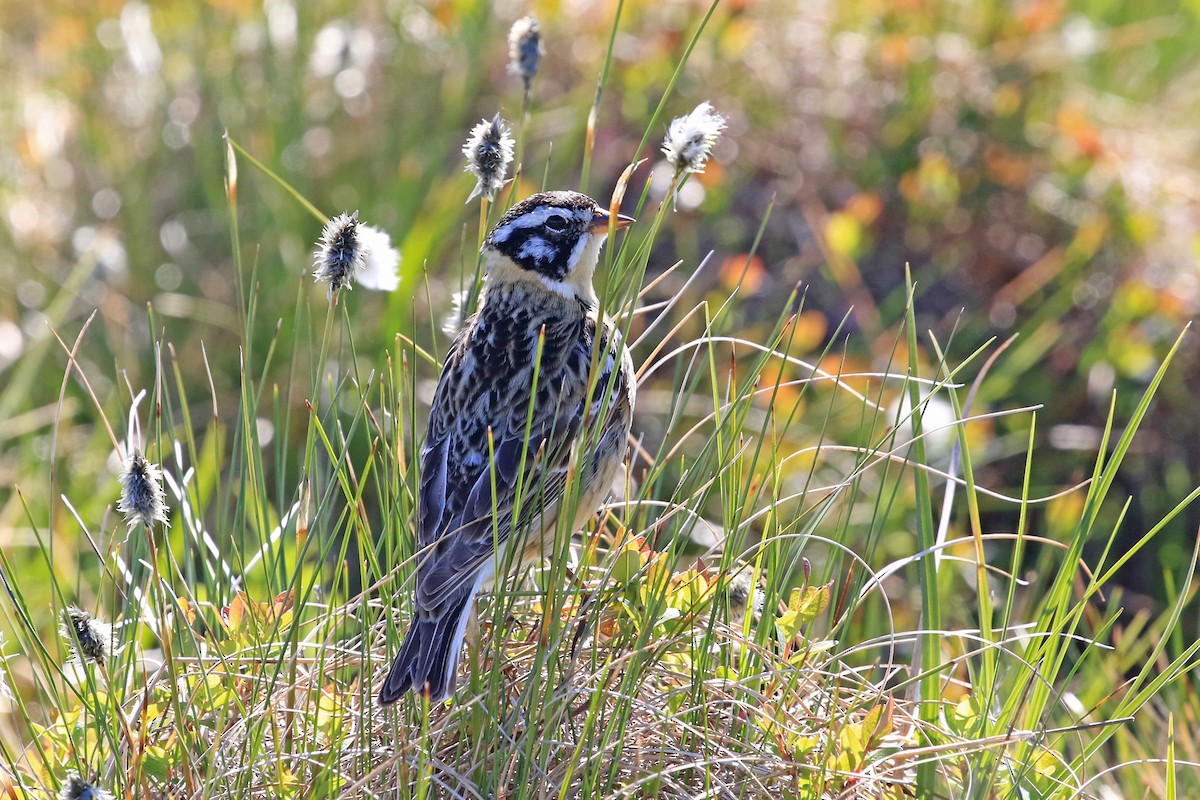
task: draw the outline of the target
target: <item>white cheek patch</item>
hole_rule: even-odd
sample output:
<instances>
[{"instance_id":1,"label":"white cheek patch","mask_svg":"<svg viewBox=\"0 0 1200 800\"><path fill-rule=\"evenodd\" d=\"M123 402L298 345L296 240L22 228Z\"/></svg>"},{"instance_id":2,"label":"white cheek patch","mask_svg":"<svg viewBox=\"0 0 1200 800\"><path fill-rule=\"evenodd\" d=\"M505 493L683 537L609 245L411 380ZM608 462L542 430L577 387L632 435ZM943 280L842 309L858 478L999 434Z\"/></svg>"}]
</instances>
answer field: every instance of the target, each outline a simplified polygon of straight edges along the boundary
<instances>
[{"instance_id":1,"label":"white cheek patch","mask_svg":"<svg viewBox=\"0 0 1200 800\"><path fill-rule=\"evenodd\" d=\"M540 237L534 236L525 241L522 245L517 254L518 258L532 258L538 262L547 262L552 260L557 249Z\"/></svg>"},{"instance_id":2,"label":"white cheek patch","mask_svg":"<svg viewBox=\"0 0 1200 800\"><path fill-rule=\"evenodd\" d=\"M596 254L589 259L594 263L598 258L598 254L607 237L607 233L583 234L576 243L570 255L567 267L568 274L574 271L579 264L585 251Z\"/></svg>"},{"instance_id":3,"label":"white cheek patch","mask_svg":"<svg viewBox=\"0 0 1200 800\"><path fill-rule=\"evenodd\" d=\"M608 235L600 233L598 234L584 234L576 244L570 255L570 260L567 266L567 275L575 281L590 284L592 277L599 260L599 253Z\"/></svg>"},{"instance_id":4,"label":"white cheek patch","mask_svg":"<svg viewBox=\"0 0 1200 800\"><path fill-rule=\"evenodd\" d=\"M567 267L568 274L573 271L579 262L581 256L591 237L591 234L583 234L575 244L569 256Z\"/></svg>"}]
</instances>

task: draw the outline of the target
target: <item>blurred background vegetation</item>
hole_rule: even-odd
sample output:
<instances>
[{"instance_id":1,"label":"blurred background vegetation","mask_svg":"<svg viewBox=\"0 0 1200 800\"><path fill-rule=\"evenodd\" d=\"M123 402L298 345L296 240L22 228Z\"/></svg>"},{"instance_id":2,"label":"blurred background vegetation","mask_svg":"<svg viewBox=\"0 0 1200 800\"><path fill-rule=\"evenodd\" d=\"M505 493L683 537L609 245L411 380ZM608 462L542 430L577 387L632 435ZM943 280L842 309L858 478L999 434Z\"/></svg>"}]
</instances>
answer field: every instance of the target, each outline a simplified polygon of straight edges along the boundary
<instances>
[{"instance_id":1,"label":"blurred background vegetation","mask_svg":"<svg viewBox=\"0 0 1200 800\"><path fill-rule=\"evenodd\" d=\"M70 497L82 517L118 531L113 450L84 391L72 382L59 409L66 359L51 330L71 344L91 311L100 311L77 356L110 420L125 420L133 394L155 381L155 339L170 341L197 418L238 405L242 349L262 355L277 335L290 351L316 350L309 302L325 302L307 276L320 224L282 189L242 161L237 204L243 262L255 268L259 326L245 334L224 187L224 130L328 214L354 210L389 233L402 252L402 289L388 296L354 292L356 352L380 354L402 327L435 353L447 344L437 329L464 272L473 269L478 220L460 150L470 125L496 112L520 120L521 81L506 74L505 32L516 17L533 11L543 26L546 55L534 89L517 197L543 187L580 188L604 199L629 161L649 156L633 180L661 193L669 173L655 147L670 118L707 99L731 121L707 171L687 186L650 262L653 272L684 258L685 269L654 288L645 302L672 296L709 249L714 263L688 290L693 301L743 287L731 310L745 339L765 338L795 284L808 295L791 348L798 356L830 350L830 370L884 369L903 321L905 265L918 283L918 322L964 358L991 337L1019 336L984 385L975 410L1040 404L1033 496L1085 479L1115 389L1119 420L1125 418L1171 343L1200 306L1200 1L1029 0L998 4L937 0L810 2L739 0L720 4L641 154L637 147L706 3L624 3L595 130L595 152L588 184L578 186L589 111L608 47L617 2L313 2L226 0L193 4L102 1L5 4L0 17L0 284L0 548L31 575L48 568L30 521L46 526L60 549L52 565L64 585L86 586L99 561L61 508L47 527L60 492ZM1119 494L1134 497L1121 537L1131 543L1194 487L1200 474L1200 337L1189 336L1125 465ZM1192 508L1127 570L1124 582L1150 608L1164 600L1163 577L1185 564L1200 514ZM978 481L1001 492L1019 487L1024 465L1026 422L973 424ZM303 447L303 427L276 432L265 422L259 433L284 508ZM262 379L302 416L308 380L285 356ZM1036 510L1030 533L1053 537L1083 502L1075 495ZM1014 530L1016 509L999 503L983 509L988 530ZM912 552L913 535L899 530L883 551Z\"/></svg>"}]
</instances>

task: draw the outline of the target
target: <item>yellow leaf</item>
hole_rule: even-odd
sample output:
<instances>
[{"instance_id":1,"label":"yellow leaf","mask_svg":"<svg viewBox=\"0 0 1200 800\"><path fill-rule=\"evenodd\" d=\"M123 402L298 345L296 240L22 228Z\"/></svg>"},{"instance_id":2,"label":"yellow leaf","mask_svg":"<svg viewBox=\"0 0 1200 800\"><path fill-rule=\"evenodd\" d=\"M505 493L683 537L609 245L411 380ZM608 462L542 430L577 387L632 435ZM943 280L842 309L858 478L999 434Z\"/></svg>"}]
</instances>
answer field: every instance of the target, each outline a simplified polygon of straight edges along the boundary
<instances>
[{"instance_id":1,"label":"yellow leaf","mask_svg":"<svg viewBox=\"0 0 1200 800\"><path fill-rule=\"evenodd\" d=\"M847 756L851 767L861 762L866 753L867 745L867 740L863 723L852 723L844 726L841 731L839 741L843 754Z\"/></svg>"},{"instance_id":2,"label":"yellow leaf","mask_svg":"<svg viewBox=\"0 0 1200 800\"><path fill-rule=\"evenodd\" d=\"M688 570L672 577L668 586L667 602L672 607L689 612L696 612L712 594L712 583L701 573L695 570Z\"/></svg>"},{"instance_id":3,"label":"yellow leaf","mask_svg":"<svg viewBox=\"0 0 1200 800\"><path fill-rule=\"evenodd\" d=\"M243 631L247 620L250 601L245 592L239 590L228 606L221 609L221 618L229 632L236 634Z\"/></svg>"},{"instance_id":4,"label":"yellow leaf","mask_svg":"<svg viewBox=\"0 0 1200 800\"><path fill-rule=\"evenodd\" d=\"M196 606L191 601L184 597L180 597L177 602L181 613L185 619L190 625L195 623L197 616Z\"/></svg>"},{"instance_id":5,"label":"yellow leaf","mask_svg":"<svg viewBox=\"0 0 1200 800\"><path fill-rule=\"evenodd\" d=\"M821 586L794 589L790 594L786 609L776 620L777 628L786 639L791 639L797 635L822 612L827 608L831 601L832 581Z\"/></svg>"}]
</instances>

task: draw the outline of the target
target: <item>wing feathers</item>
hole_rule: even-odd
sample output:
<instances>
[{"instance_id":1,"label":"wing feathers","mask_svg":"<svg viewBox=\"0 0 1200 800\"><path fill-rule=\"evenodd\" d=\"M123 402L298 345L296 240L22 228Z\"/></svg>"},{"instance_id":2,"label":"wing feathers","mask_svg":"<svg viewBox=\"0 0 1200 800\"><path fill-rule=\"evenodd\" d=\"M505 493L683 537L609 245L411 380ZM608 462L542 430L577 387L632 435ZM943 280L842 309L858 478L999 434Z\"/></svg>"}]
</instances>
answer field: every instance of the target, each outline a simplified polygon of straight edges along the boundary
<instances>
[{"instance_id":1,"label":"wing feathers","mask_svg":"<svg viewBox=\"0 0 1200 800\"><path fill-rule=\"evenodd\" d=\"M419 542L425 554L418 567L417 610L429 615L444 607L511 535L517 486L521 486L520 528L552 524L565 486L571 449L581 427L596 324L590 317L570 324L551 336L549 323L517 325L514 316L529 309L515 308L467 328L454 343L436 392L428 428L431 439L422 455ZM531 417L532 364L522 365L515 354L536 351L543 332L542 368ZM607 426L615 421L614 410L621 403L611 402L607 420L595 422ZM501 330L510 335L521 329L529 341L498 336ZM609 374L603 374L597 384L597 391L607 391ZM628 391L624 371L618 377L618 392ZM600 362L606 373L617 362L610 356ZM609 330L605 347L622 346ZM628 431L628 413L620 424Z\"/></svg>"},{"instance_id":2,"label":"wing feathers","mask_svg":"<svg viewBox=\"0 0 1200 800\"><path fill-rule=\"evenodd\" d=\"M422 454L422 468L420 494L421 521L418 539L421 547L425 547L433 543L446 506L448 439L442 438L427 445Z\"/></svg>"}]
</instances>

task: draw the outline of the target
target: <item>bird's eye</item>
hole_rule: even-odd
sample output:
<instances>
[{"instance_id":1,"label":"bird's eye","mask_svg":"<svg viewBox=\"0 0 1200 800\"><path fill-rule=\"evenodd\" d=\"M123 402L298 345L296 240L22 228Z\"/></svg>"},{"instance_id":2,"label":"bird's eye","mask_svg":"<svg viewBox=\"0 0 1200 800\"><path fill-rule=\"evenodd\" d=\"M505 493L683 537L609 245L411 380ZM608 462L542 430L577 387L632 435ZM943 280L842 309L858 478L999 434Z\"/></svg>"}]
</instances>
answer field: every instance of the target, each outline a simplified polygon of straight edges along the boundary
<instances>
[{"instance_id":1,"label":"bird's eye","mask_svg":"<svg viewBox=\"0 0 1200 800\"><path fill-rule=\"evenodd\" d=\"M545 226L552 231L560 232L566 230L568 224L566 218L561 215L554 214L548 217L545 222Z\"/></svg>"}]
</instances>

